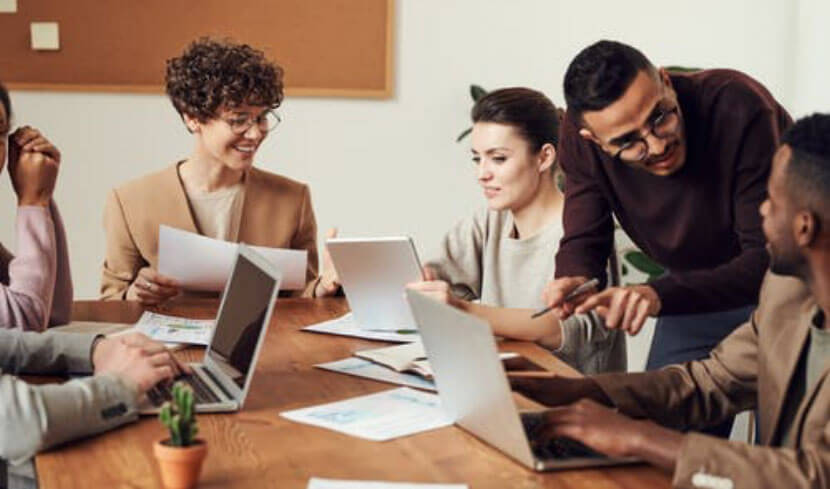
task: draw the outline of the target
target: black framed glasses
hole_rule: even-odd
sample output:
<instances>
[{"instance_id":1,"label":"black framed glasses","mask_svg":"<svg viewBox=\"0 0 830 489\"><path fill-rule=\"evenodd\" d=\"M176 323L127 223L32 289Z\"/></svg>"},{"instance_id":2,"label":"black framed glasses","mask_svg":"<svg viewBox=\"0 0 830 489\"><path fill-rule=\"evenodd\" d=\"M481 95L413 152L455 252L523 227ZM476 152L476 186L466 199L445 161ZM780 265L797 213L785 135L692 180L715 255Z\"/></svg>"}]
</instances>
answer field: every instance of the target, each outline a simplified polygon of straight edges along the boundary
<instances>
[{"instance_id":1,"label":"black framed glasses","mask_svg":"<svg viewBox=\"0 0 830 489\"><path fill-rule=\"evenodd\" d=\"M237 135L243 134L256 124L262 132L269 132L274 130L280 123L282 119L276 111L272 110L268 110L257 116L240 114L221 118L230 128L233 133Z\"/></svg>"},{"instance_id":2,"label":"black framed glasses","mask_svg":"<svg viewBox=\"0 0 830 489\"><path fill-rule=\"evenodd\" d=\"M620 149L614 154L614 158L625 162L636 163L640 163L644 161L648 158L649 152L648 144L645 138L649 133L660 139L664 139L675 134L679 126L680 119L679 106L675 105L673 108L659 111L648 123L647 133L620 145Z\"/></svg>"}]
</instances>

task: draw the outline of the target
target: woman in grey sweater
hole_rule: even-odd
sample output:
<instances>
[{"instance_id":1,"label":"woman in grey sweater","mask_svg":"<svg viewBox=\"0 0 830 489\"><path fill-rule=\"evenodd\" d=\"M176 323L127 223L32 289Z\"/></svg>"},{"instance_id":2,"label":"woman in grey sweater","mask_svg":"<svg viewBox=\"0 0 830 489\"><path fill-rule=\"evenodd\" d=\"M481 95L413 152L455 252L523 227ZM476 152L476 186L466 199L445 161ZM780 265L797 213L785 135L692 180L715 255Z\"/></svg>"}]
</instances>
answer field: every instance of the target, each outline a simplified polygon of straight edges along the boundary
<instances>
[{"instance_id":1,"label":"woman in grey sweater","mask_svg":"<svg viewBox=\"0 0 830 489\"><path fill-rule=\"evenodd\" d=\"M553 277L556 252L563 232L562 221L563 196L555 182L556 146L560 115L551 101L542 93L526 88L508 88L494 91L481 98L472 109L472 150L477 179L487 201L487 208L458 223L443 239L438 256L424 267L426 280L410 286L435 298L487 320L499 336L538 342L584 373L626 370L625 336L606 328L594 315L581 315L562 322L551 313L531 320L531 311L544 305L541 297L545 284Z\"/></svg>"}]
</instances>

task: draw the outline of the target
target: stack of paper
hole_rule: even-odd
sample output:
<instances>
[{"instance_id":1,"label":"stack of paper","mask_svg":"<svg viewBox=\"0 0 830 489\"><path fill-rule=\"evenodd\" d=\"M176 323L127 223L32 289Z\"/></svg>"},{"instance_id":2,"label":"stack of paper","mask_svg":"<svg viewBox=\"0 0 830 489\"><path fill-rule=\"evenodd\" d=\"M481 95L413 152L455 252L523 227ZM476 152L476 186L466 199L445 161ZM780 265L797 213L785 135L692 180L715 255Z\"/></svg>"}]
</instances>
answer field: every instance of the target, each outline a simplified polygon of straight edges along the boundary
<instances>
[{"instance_id":1,"label":"stack of paper","mask_svg":"<svg viewBox=\"0 0 830 489\"><path fill-rule=\"evenodd\" d=\"M408 344L400 345L389 347L359 351L353 354L356 356L384 366L398 372L411 372L428 379L432 379L433 374L425 353L423 345L419 340Z\"/></svg>"},{"instance_id":2,"label":"stack of paper","mask_svg":"<svg viewBox=\"0 0 830 489\"><path fill-rule=\"evenodd\" d=\"M426 390L435 391L437 390L433 381L424 378L417 374L397 372L386 367L361 358L350 357L342 360L315 365L316 367L331 371L370 379L388 383L408 386Z\"/></svg>"},{"instance_id":3,"label":"stack of paper","mask_svg":"<svg viewBox=\"0 0 830 489\"><path fill-rule=\"evenodd\" d=\"M384 441L451 425L453 421L442 411L438 395L422 392L404 387L370 395L358 397L342 401L281 413L282 417L298 422L325 428L358 437L375 441Z\"/></svg>"}]
</instances>

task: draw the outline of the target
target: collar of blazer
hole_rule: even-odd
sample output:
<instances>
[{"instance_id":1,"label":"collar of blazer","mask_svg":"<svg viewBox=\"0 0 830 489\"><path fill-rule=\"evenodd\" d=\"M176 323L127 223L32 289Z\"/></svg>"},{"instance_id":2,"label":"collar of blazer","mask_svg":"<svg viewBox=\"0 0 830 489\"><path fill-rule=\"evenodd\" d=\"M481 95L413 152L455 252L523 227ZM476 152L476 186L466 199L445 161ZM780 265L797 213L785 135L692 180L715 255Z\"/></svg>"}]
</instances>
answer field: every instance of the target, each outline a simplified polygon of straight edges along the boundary
<instances>
[{"instance_id":1,"label":"collar of blazer","mask_svg":"<svg viewBox=\"0 0 830 489\"><path fill-rule=\"evenodd\" d=\"M780 370L783 374L783 390L777 398L771 427L764 435L762 441L765 445L770 445L773 441L778 439L781 426L781 419L785 402L789 394L798 365L805 350L809 336L812 323L817 307L811 296L810 300L802 302L793 318L793 323L782 324L776 340L776 351L785 363L780 366ZM803 419L805 409L817 388L822 382L827 373L826 368L820 379L812 388L810 392L806 392L798 412L794 420L795 426L799 426Z\"/></svg>"},{"instance_id":2,"label":"collar of blazer","mask_svg":"<svg viewBox=\"0 0 830 489\"><path fill-rule=\"evenodd\" d=\"M253 244L260 244L263 233L267 231L260 226L249 226L245 224L251 221L250 214L260 214L264 211L273 213L274 209L268 210L269 199L262 199L265 182L262 170L252 167L247 172L245 178L245 191L240 225L238 237L238 242ZM179 161L168 168L169 176L162 180L170 187L163 190L163 195L170 195L172 200L171 204L174 208L170 211L171 226L194 233L203 234L197 225L182 181L177 168L184 161Z\"/></svg>"}]
</instances>

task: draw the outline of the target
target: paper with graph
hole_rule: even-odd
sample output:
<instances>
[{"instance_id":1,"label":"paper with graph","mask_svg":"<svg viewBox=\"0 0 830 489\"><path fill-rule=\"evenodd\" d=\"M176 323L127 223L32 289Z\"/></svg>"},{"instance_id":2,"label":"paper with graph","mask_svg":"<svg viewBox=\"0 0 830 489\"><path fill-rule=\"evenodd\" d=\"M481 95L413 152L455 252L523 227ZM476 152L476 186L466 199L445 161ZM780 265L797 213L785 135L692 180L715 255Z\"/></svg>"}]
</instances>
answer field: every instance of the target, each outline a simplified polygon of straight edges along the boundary
<instances>
[{"instance_id":1,"label":"paper with graph","mask_svg":"<svg viewBox=\"0 0 830 489\"><path fill-rule=\"evenodd\" d=\"M281 416L293 421L329 429L357 437L375 441L384 441L451 425L453 421L441 408L438 395L403 387L378 393L345 400L281 413Z\"/></svg>"}]
</instances>

